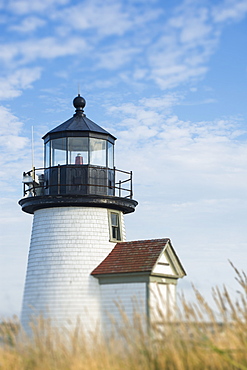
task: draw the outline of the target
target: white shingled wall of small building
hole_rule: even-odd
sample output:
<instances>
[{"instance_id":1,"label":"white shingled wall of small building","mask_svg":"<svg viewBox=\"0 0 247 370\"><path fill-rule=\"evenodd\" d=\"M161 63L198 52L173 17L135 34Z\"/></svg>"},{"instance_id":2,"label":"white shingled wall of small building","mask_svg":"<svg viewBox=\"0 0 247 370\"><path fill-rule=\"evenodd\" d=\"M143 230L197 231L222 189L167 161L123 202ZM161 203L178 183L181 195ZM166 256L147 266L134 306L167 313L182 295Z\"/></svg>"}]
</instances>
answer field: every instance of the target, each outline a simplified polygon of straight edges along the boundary
<instances>
[{"instance_id":1,"label":"white shingled wall of small building","mask_svg":"<svg viewBox=\"0 0 247 370\"><path fill-rule=\"evenodd\" d=\"M24 327L28 331L28 324L31 316L43 315L50 318L59 325L75 324L78 318L84 326L94 327L99 323L101 314L100 305L100 288L98 280L90 275L91 271L107 256L116 244L109 241L108 210L104 208L88 207L57 207L37 210L34 215L32 232L26 279L21 320ZM122 230L125 238L124 220L122 216Z\"/></svg>"},{"instance_id":2,"label":"white shingled wall of small building","mask_svg":"<svg viewBox=\"0 0 247 370\"><path fill-rule=\"evenodd\" d=\"M154 282L150 282L149 287L149 296L150 318L151 323L162 321L164 319L174 319L176 314L176 285L173 283L167 284Z\"/></svg>"},{"instance_id":3,"label":"white shingled wall of small building","mask_svg":"<svg viewBox=\"0 0 247 370\"><path fill-rule=\"evenodd\" d=\"M111 329L115 330L115 323L121 326L126 324L126 317L129 324L133 324L133 320L137 319L136 315L145 319L146 319L147 315L147 291L145 282L140 282L126 283L122 283L106 284L101 284L101 311L103 327L106 332L111 331Z\"/></svg>"},{"instance_id":4,"label":"white shingled wall of small building","mask_svg":"<svg viewBox=\"0 0 247 370\"><path fill-rule=\"evenodd\" d=\"M151 324L159 322L165 319L175 319L176 313L176 284L173 282L166 284L154 282L139 282L125 283L101 284L101 311L103 327L106 332L114 328L115 323L121 327L125 325L126 317L129 324L133 323L137 316L143 318L143 322L146 322L147 316Z\"/></svg>"}]
</instances>

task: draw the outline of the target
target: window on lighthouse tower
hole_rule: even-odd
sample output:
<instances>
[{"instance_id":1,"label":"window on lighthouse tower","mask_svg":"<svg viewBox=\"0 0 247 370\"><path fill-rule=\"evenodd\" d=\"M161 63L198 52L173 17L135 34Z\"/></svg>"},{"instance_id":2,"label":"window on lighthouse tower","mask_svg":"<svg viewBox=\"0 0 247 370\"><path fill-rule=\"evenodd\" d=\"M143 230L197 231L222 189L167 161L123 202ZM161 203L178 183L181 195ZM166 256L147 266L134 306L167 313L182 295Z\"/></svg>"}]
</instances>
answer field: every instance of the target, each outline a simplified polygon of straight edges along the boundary
<instances>
[{"instance_id":1,"label":"window on lighthouse tower","mask_svg":"<svg viewBox=\"0 0 247 370\"><path fill-rule=\"evenodd\" d=\"M122 239L122 235L120 217L120 213L116 211L109 211L109 225L110 237L110 241L121 241Z\"/></svg>"}]
</instances>

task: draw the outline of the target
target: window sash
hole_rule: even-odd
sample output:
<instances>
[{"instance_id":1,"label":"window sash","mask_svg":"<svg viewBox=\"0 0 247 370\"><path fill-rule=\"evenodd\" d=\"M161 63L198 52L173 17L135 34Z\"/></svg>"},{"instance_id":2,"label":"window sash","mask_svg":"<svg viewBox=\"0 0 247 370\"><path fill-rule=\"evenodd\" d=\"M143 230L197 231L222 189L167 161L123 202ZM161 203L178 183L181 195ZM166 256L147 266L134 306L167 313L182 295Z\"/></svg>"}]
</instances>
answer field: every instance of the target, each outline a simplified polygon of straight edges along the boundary
<instances>
[{"instance_id":1,"label":"window sash","mask_svg":"<svg viewBox=\"0 0 247 370\"><path fill-rule=\"evenodd\" d=\"M115 212L109 211L109 227L110 241L122 241L122 237L121 222L121 216L120 212Z\"/></svg>"}]
</instances>

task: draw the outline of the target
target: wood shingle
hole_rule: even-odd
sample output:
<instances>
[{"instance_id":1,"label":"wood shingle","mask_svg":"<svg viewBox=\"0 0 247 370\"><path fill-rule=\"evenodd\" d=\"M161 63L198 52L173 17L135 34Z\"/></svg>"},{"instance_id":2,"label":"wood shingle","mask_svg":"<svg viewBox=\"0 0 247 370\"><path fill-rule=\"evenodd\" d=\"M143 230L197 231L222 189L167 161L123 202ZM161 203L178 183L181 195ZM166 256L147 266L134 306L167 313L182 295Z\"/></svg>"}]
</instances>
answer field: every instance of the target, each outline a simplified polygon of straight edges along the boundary
<instances>
[{"instance_id":1,"label":"wood shingle","mask_svg":"<svg viewBox=\"0 0 247 370\"><path fill-rule=\"evenodd\" d=\"M123 273L146 272L151 272L161 253L165 247L170 241L167 237L162 239L142 240L125 242L117 243L116 245L106 258L92 271L91 275L114 274Z\"/></svg>"}]
</instances>

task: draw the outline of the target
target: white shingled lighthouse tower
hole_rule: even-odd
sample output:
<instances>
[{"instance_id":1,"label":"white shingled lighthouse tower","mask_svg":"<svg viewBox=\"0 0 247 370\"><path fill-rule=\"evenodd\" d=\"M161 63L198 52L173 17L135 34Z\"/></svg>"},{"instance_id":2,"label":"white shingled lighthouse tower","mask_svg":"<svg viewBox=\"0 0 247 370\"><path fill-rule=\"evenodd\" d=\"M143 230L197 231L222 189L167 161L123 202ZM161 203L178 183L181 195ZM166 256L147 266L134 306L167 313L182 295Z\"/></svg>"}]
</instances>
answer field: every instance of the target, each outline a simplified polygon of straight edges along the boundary
<instances>
[{"instance_id":1,"label":"white shingled lighthouse tower","mask_svg":"<svg viewBox=\"0 0 247 370\"><path fill-rule=\"evenodd\" d=\"M84 113L85 99L79 95L72 101L76 110L74 116L44 135L44 168L35 168L23 174L24 196L19 202L23 211L34 215L23 302L21 317L21 322L26 331L32 318L41 315L52 320L56 326L75 325L79 321L85 328L94 329L98 324L109 325L108 312L118 317L118 309L114 303L119 299L131 317L133 297L140 300L143 313L151 318L150 309L155 306L154 292L158 285L164 299L159 301L165 312L175 304L177 280L186 274L168 238L144 241L125 242L124 214L134 212L137 202L132 199L132 172L117 170L114 164L114 146L116 138L86 117Z\"/></svg>"}]
</instances>

